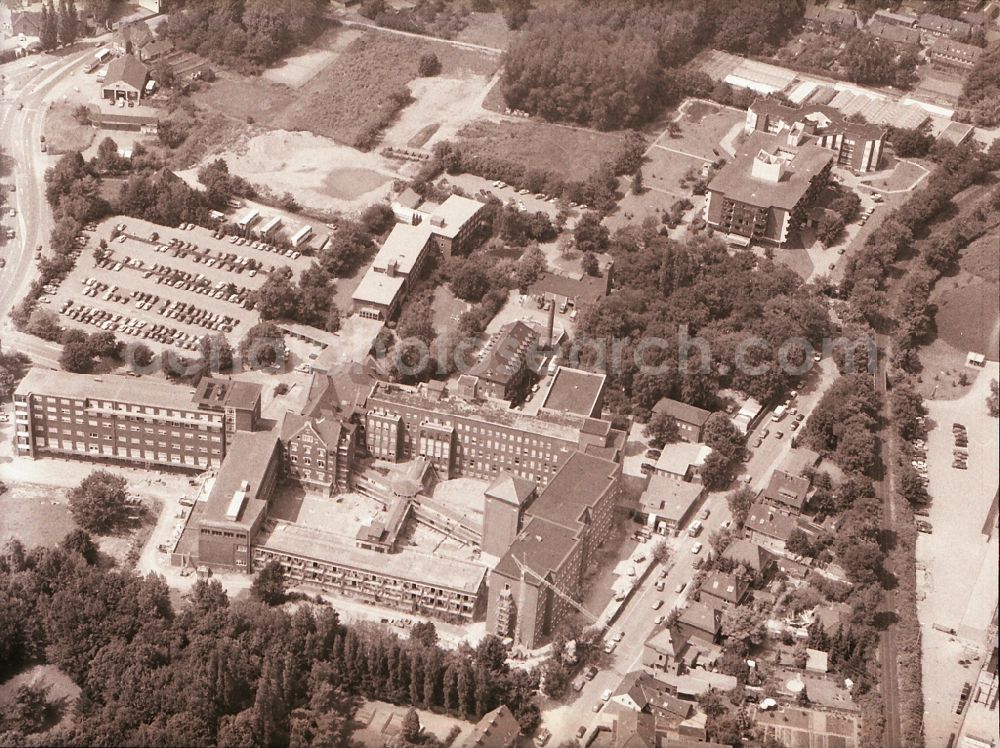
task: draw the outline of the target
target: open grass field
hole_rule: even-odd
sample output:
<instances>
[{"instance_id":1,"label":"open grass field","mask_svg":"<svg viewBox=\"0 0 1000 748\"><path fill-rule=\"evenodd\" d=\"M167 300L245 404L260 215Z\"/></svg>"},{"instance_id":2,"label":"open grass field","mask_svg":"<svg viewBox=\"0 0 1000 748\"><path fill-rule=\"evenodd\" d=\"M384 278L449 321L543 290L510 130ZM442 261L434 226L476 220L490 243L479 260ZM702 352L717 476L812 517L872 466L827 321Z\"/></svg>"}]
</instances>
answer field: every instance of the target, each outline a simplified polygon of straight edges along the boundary
<instances>
[{"instance_id":1,"label":"open grass field","mask_svg":"<svg viewBox=\"0 0 1000 748\"><path fill-rule=\"evenodd\" d=\"M1000 284L985 282L978 278L962 273L952 278L947 278L940 280L932 298L937 307L935 318L939 336L958 350L964 356L967 351L982 352L991 360L998 360L998 334L1000 330Z\"/></svg>"},{"instance_id":2,"label":"open grass field","mask_svg":"<svg viewBox=\"0 0 1000 748\"><path fill-rule=\"evenodd\" d=\"M1000 246L994 233L988 233L972 243L962 251L960 262L961 269L984 280L995 284L1000 282Z\"/></svg>"},{"instance_id":3,"label":"open grass field","mask_svg":"<svg viewBox=\"0 0 1000 748\"><path fill-rule=\"evenodd\" d=\"M434 313L434 328L439 334L447 330L457 329L458 321L461 316L469 307L468 303L456 297L447 286L442 286L435 290L433 309Z\"/></svg>"},{"instance_id":4,"label":"open grass field","mask_svg":"<svg viewBox=\"0 0 1000 748\"><path fill-rule=\"evenodd\" d=\"M73 151L83 151L93 142L98 131L92 127L79 124L73 116L74 103L57 103L52 106L45 119L45 135L48 152L53 155L59 155Z\"/></svg>"},{"instance_id":5,"label":"open grass field","mask_svg":"<svg viewBox=\"0 0 1000 748\"><path fill-rule=\"evenodd\" d=\"M500 49L506 49L510 42L513 32L509 29L500 13L480 13L474 12L465 17L466 27L456 35L455 40Z\"/></svg>"},{"instance_id":6,"label":"open grass field","mask_svg":"<svg viewBox=\"0 0 1000 748\"><path fill-rule=\"evenodd\" d=\"M574 128L542 122L528 121L521 123L480 121L468 125L459 132L459 142L464 153L485 158L492 158L522 164L527 168L535 168L556 173L568 180L584 180L599 167L608 161L618 148L622 138L615 134Z\"/></svg>"}]
</instances>

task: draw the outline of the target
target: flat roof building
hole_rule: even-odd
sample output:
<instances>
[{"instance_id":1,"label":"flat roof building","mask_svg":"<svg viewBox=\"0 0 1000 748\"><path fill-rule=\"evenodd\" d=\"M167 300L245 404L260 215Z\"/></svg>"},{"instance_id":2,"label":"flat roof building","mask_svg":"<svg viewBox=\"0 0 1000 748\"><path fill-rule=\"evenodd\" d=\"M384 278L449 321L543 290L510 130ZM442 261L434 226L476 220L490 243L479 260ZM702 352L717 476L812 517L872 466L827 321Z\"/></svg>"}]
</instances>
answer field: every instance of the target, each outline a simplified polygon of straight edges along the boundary
<instances>
[{"instance_id":1,"label":"flat roof building","mask_svg":"<svg viewBox=\"0 0 1000 748\"><path fill-rule=\"evenodd\" d=\"M710 226L726 234L729 240L742 245L762 241L783 246L788 242L791 232L805 222L808 209L826 186L834 159L830 151L817 145L793 146L784 139L756 132L744 141L734 159L721 168L709 184L705 219Z\"/></svg>"},{"instance_id":2,"label":"flat roof building","mask_svg":"<svg viewBox=\"0 0 1000 748\"><path fill-rule=\"evenodd\" d=\"M842 112L830 106L821 104L804 104L798 108L787 106L772 99L757 99L748 110L744 129L746 133L763 132L793 140L795 145L812 144L834 152L837 165L849 168L856 172L868 172L877 170L887 135L887 128L871 124L849 122ZM893 29L904 29L894 25Z\"/></svg>"},{"instance_id":3,"label":"flat roof building","mask_svg":"<svg viewBox=\"0 0 1000 748\"><path fill-rule=\"evenodd\" d=\"M664 533L678 531L690 520L695 506L704 494L704 487L699 483L684 482L662 474L654 474L650 478L647 486L640 499L640 507L651 529Z\"/></svg>"},{"instance_id":4,"label":"flat roof building","mask_svg":"<svg viewBox=\"0 0 1000 748\"><path fill-rule=\"evenodd\" d=\"M562 366L559 366L541 404L541 410L555 413L570 414L586 417L601 418L607 375Z\"/></svg>"},{"instance_id":5,"label":"flat roof building","mask_svg":"<svg viewBox=\"0 0 1000 748\"><path fill-rule=\"evenodd\" d=\"M242 432L234 435L230 456L223 463L216 476L204 507L197 517L198 535L198 563L212 567L252 573L252 547L266 514L268 505L278 481L280 464L278 435L274 431L255 432Z\"/></svg>"},{"instance_id":6,"label":"flat roof building","mask_svg":"<svg viewBox=\"0 0 1000 748\"><path fill-rule=\"evenodd\" d=\"M94 376L31 368L14 392L16 434L15 441L18 455L35 458L49 455L120 461L147 466L177 467L199 470L220 465L226 453L227 435L236 430L235 422L230 430L225 407L210 407L198 402L190 388L155 380L116 375Z\"/></svg>"}]
</instances>

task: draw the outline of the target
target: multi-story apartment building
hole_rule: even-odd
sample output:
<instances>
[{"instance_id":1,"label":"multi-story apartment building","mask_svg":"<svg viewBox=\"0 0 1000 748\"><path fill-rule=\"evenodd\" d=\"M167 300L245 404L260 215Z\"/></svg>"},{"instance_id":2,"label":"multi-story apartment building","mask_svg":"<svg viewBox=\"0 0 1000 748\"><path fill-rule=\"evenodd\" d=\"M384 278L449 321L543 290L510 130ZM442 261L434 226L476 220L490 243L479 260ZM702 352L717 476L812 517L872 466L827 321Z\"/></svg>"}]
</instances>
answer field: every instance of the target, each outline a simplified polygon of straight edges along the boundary
<instances>
[{"instance_id":1,"label":"multi-story apartment building","mask_svg":"<svg viewBox=\"0 0 1000 748\"><path fill-rule=\"evenodd\" d=\"M808 144L796 146L788 142L797 138L783 139L756 131L740 145L736 157L718 172L708 186L708 198L705 212L707 224L724 233L730 243L747 246L756 241L784 246L793 231L806 221L808 210L828 183L833 157L830 151L819 146Z\"/></svg>"},{"instance_id":2,"label":"multi-story apartment building","mask_svg":"<svg viewBox=\"0 0 1000 748\"><path fill-rule=\"evenodd\" d=\"M837 165L849 168L856 172L868 172L877 170L887 135L887 128L871 124L850 122L840 111L830 106L819 104L807 104L800 108L787 106L771 99L758 99L748 108L744 131L749 134L760 132L785 137L791 145L812 144L834 152Z\"/></svg>"},{"instance_id":3,"label":"multi-story apartment building","mask_svg":"<svg viewBox=\"0 0 1000 748\"><path fill-rule=\"evenodd\" d=\"M186 387L116 375L89 376L34 368L22 380L14 394L17 454L28 457L65 456L120 461L149 466L176 467L201 470L221 465L232 434L244 427L249 428L255 423L254 413L259 414L259 386L251 385L239 388L239 397L220 399L200 398Z\"/></svg>"},{"instance_id":4,"label":"multi-story apartment building","mask_svg":"<svg viewBox=\"0 0 1000 748\"><path fill-rule=\"evenodd\" d=\"M619 498L621 467L617 462L577 451L572 455L527 511L527 523L490 575L487 614L487 630L502 637L513 636L518 644L534 649L572 609L571 599L580 600L583 571L596 548L603 544L610 532L614 508Z\"/></svg>"},{"instance_id":5,"label":"multi-story apartment building","mask_svg":"<svg viewBox=\"0 0 1000 748\"><path fill-rule=\"evenodd\" d=\"M451 395L443 382L432 382L413 387L377 382L366 403L365 430L368 450L373 456L395 462L420 456L430 460L441 478L467 476L493 481L503 470L544 487L575 451L616 459L624 446L625 434L604 420L542 411L532 416L481 401Z\"/></svg>"}]
</instances>

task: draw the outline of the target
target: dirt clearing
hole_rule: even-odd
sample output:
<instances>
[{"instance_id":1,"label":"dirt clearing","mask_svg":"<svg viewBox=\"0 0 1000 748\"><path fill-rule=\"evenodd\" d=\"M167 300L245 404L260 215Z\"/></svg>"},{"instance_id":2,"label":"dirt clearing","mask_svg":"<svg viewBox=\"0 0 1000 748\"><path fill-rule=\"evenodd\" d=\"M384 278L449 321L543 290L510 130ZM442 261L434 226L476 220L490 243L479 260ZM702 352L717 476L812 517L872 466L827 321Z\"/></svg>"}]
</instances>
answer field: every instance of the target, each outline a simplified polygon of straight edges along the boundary
<instances>
[{"instance_id":1,"label":"dirt clearing","mask_svg":"<svg viewBox=\"0 0 1000 748\"><path fill-rule=\"evenodd\" d=\"M225 159L231 171L254 183L268 186L275 193L292 192L302 205L321 210L355 211L384 198L390 190L393 180L402 177L391 162L374 153L363 153L310 133L275 130L254 136L232 150L212 155L208 160L220 157Z\"/></svg>"},{"instance_id":2,"label":"dirt clearing","mask_svg":"<svg viewBox=\"0 0 1000 748\"><path fill-rule=\"evenodd\" d=\"M402 110L396 122L389 127L382 138L384 143L402 148L413 147L429 148L437 141L454 138L463 127L484 115L482 104L489 82L488 76L472 75L467 77L447 77L419 78L409 82L409 89L414 101ZM416 146L410 144L420 140L432 125L435 129Z\"/></svg>"}]
</instances>

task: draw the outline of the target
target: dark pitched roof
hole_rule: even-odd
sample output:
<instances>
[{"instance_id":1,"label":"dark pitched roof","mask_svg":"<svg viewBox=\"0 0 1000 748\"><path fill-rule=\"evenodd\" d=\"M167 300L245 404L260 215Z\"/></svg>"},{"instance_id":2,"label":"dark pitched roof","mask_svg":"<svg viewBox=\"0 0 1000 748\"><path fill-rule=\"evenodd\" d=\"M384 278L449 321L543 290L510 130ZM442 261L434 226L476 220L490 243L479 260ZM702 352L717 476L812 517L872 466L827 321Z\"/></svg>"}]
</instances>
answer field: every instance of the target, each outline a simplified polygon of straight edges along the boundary
<instances>
[{"instance_id":1,"label":"dark pitched roof","mask_svg":"<svg viewBox=\"0 0 1000 748\"><path fill-rule=\"evenodd\" d=\"M929 51L934 54L957 58L971 64L975 63L983 53L983 49L973 45L957 41L943 37L938 37L932 44Z\"/></svg>"},{"instance_id":2,"label":"dark pitched roof","mask_svg":"<svg viewBox=\"0 0 1000 748\"><path fill-rule=\"evenodd\" d=\"M768 506L758 502L751 506L745 526L748 529L782 541L787 541L793 531L799 526L794 518L776 511Z\"/></svg>"},{"instance_id":3,"label":"dark pitched roof","mask_svg":"<svg viewBox=\"0 0 1000 748\"><path fill-rule=\"evenodd\" d=\"M925 13L920 16L916 24L919 28L955 37L966 38L971 34L971 26L964 21L945 17L931 13Z\"/></svg>"},{"instance_id":4,"label":"dark pitched roof","mask_svg":"<svg viewBox=\"0 0 1000 748\"><path fill-rule=\"evenodd\" d=\"M499 499L520 507L534 492L537 486L532 482L518 477L506 471L501 471L493 482L484 493L488 496Z\"/></svg>"},{"instance_id":5,"label":"dark pitched roof","mask_svg":"<svg viewBox=\"0 0 1000 748\"><path fill-rule=\"evenodd\" d=\"M738 539L730 543L722 553L722 557L749 568L756 572L761 572L774 561L774 557L767 549L747 539Z\"/></svg>"},{"instance_id":6,"label":"dark pitched roof","mask_svg":"<svg viewBox=\"0 0 1000 748\"><path fill-rule=\"evenodd\" d=\"M485 349L483 358L470 370L470 374L489 381L505 384L511 381L514 375L521 367L530 348L537 338L535 331L523 322L517 321L504 326L496 335L492 336Z\"/></svg>"},{"instance_id":7,"label":"dark pitched roof","mask_svg":"<svg viewBox=\"0 0 1000 748\"><path fill-rule=\"evenodd\" d=\"M612 731L613 748L656 748L655 718L652 714L630 711L623 711L615 718Z\"/></svg>"},{"instance_id":8,"label":"dark pitched roof","mask_svg":"<svg viewBox=\"0 0 1000 748\"><path fill-rule=\"evenodd\" d=\"M767 486L763 493L764 497L774 503L794 508L800 512L806 502L806 498L811 484L807 478L792 475L782 470L774 470Z\"/></svg>"},{"instance_id":9,"label":"dark pitched roof","mask_svg":"<svg viewBox=\"0 0 1000 748\"><path fill-rule=\"evenodd\" d=\"M124 46L126 42L130 42L136 50L154 41L154 37L149 27L145 21L138 21L121 26L115 33L114 41Z\"/></svg>"},{"instance_id":10,"label":"dark pitched roof","mask_svg":"<svg viewBox=\"0 0 1000 748\"><path fill-rule=\"evenodd\" d=\"M494 568L496 572L515 579L519 578L521 573L518 561L543 578L547 578L558 570L580 541L573 530L542 518L532 517ZM526 582L535 586L542 585L533 574L525 574Z\"/></svg>"},{"instance_id":11,"label":"dark pitched roof","mask_svg":"<svg viewBox=\"0 0 1000 748\"><path fill-rule=\"evenodd\" d=\"M721 628L721 613L713 607L701 602L691 602L681 613L679 622L693 627L702 631L717 634Z\"/></svg>"},{"instance_id":12,"label":"dark pitched roof","mask_svg":"<svg viewBox=\"0 0 1000 748\"><path fill-rule=\"evenodd\" d=\"M717 571L713 571L702 584L701 591L736 606L744 596L749 586L748 582L739 578L732 574Z\"/></svg>"},{"instance_id":13,"label":"dark pitched roof","mask_svg":"<svg viewBox=\"0 0 1000 748\"><path fill-rule=\"evenodd\" d=\"M541 274L528 290L528 294L532 296L545 295L564 297L582 305L594 303L608 293L608 278L585 275L579 278L575 278L550 272L546 272Z\"/></svg>"},{"instance_id":14,"label":"dark pitched roof","mask_svg":"<svg viewBox=\"0 0 1000 748\"><path fill-rule=\"evenodd\" d=\"M174 43L169 39L162 39L160 40L152 41L143 47L143 54L150 58L170 52L174 49Z\"/></svg>"},{"instance_id":15,"label":"dark pitched roof","mask_svg":"<svg viewBox=\"0 0 1000 748\"><path fill-rule=\"evenodd\" d=\"M693 424L699 427L703 427L711 413L710 411L669 398L662 398L653 407L653 413L671 416L681 422Z\"/></svg>"},{"instance_id":16,"label":"dark pitched roof","mask_svg":"<svg viewBox=\"0 0 1000 748\"><path fill-rule=\"evenodd\" d=\"M458 748L507 748L517 737L520 733L520 725L507 706L502 705L496 709L487 713L479 720L470 734L464 739Z\"/></svg>"},{"instance_id":17,"label":"dark pitched roof","mask_svg":"<svg viewBox=\"0 0 1000 748\"><path fill-rule=\"evenodd\" d=\"M672 628L665 627L658 630L646 640L645 645L655 650L668 653L673 657L679 657L688 645L688 640L676 625Z\"/></svg>"},{"instance_id":18,"label":"dark pitched roof","mask_svg":"<svg viewBox=\"0 0 1000 748\"><path fill-rule=\"evenodd\" d=\"M613 461L577 451L573 453L559 469L528 511L532 516L544 518L579 533L589 522L589 513L618 479L621 467Z\"/></svg>"},{"instance_id":19,"label":"dark pitched roof","mask_svg":"<svg viewBox=\"0 0 1000 748\"><path fill-rule=\"evenodd\" d=\"M122 82L142 92L148 73L148 68L133 55L128 54L114 60L109 64L104 86L106 87L117 82Z\"/></svg>"}]
</instances>

